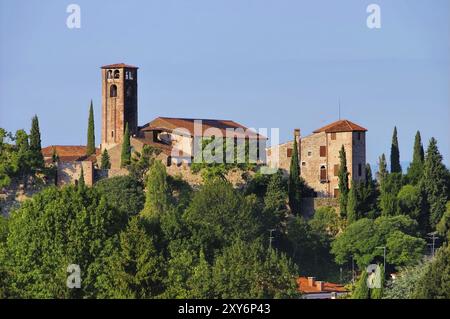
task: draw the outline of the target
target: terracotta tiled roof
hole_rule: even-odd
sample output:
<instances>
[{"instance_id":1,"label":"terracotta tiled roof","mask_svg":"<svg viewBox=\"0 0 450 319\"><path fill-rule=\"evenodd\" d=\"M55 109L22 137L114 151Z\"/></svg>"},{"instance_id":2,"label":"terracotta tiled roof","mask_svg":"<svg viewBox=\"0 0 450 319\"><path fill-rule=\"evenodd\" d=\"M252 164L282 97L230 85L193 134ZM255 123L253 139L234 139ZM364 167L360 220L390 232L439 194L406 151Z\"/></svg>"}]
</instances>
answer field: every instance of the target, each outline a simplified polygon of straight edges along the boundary
<instances>
[{"instance_id":1,"label":"terracotta tiled roof","mask_svg":"<svg viewBox=\"0 0 450 319\"><path fill-rule=\"evenodd\" d=\"M309 281L307 277L299 277L298 279L297 277L297 282L298 288L301 293L308 294L320 293L329 292L335 292L342 293L349 292L345 289L343 285L327 282L322 282L323 285L321 290L318 284L317 286L317 281L314 281L314 285L312 287L309 283Z\"/></svg>"},{"instance_id":2,"label":"terracotta tiled roof","mask_svg":"<svg viewBox=\"0 0 450 319\"><path fill-rule=\"evenodd\" d=\"M312 132L315 133L324 132L328 133L341 132L352 132L354 131L359 132L357 131L364 132L368 130L348 120L339 120L316 130Z\"/></svg>"},{"instance_id":3,"label":"terracotta tiled roof","mask_svg":"<svg viewBox=\"0 0 450 319\"><path fill-rule=\"evenodd\" d=\"M131 68L138 69L138 67L130 65L129 65L122 63L118 63L116 64L106 65L101 67L102 69L111 68Z\"/></svg>"},{"instance_id":4,"label":"terracotta tiled roof","mask_svg":"<svg viewBox=\"0 0 450 319\"><path fill-rule=\"evenodd\" d=\"M55 150L57 154L60 161L62 162L83 161L87 160L92 161L96 161L96 156L100 155L100 149L96 148L96 153L88 157L86 155L86 146L51 145L46 147L42 149L42 153L45 159L51 159L53 154L53 150Z\"/></svg>"},{"instance_id":5,"label":"terracotta tiled roof","mask_svg":"<svg viewBox=\"0 0 450 319\"><path fill-rule=\"evenodd\" d=\"M176 129L184 129L188 131L191 136L197 136L201 135L206 136L212 135L212 133L207 131L210 128L218 128L222 133L225 138L226 134L226 128L237 129L242 129L246 132L247 127L233 121L229 120L207 119L176 118L163 117L159 117L154 120L148 123L141 128L142 131L161 130L172 131ZM245 136L251 139L262 138L267 138L251 130L245 133ZM202 131L198 132L194 131L194 121L201 120L202 122ZM240 137L241 136L244 138L244 134L240 134L237 130L236 136Z\"/></svg>"}]
</instances>

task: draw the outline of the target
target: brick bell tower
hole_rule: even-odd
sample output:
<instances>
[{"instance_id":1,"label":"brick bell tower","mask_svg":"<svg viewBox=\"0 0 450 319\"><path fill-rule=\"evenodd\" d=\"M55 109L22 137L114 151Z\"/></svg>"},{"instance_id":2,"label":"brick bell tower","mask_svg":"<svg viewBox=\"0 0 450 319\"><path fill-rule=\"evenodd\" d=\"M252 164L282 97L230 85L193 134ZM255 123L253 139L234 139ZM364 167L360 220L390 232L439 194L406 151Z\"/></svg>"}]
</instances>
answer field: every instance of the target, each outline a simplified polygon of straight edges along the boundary
<instances>
[{"instance_id":1,"label":"brick bell tower","mask_svg":"<svg viewBox=\"0 0 450 319\"><path fill-rule=\"evenodd\" d=\"M124 130L127 122L131 136L137 133L138 127L137 92L137 67L121 63L119 64L114 64L101 67L102 75L102 131L101 150L109 149L123 142Z\"/></svg>"}]
</instances>

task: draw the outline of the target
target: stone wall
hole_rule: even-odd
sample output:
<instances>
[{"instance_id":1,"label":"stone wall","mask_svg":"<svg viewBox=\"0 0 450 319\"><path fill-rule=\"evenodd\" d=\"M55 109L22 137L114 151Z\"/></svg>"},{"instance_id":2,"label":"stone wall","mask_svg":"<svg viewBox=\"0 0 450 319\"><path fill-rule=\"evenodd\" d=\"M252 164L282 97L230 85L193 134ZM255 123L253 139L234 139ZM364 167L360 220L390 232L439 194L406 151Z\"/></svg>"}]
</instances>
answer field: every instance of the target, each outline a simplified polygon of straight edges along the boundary
<instances>
[{"instance_id":1,"label":"stone wall","mask_svg":"<svg viewBox=\"0 0 450 319\"><path fill-rule=\"evenodd\" d=\"M57 185L60 186L77 183L80 178L81 174L81 167L83 167L84 176L85 184L92 187L94 180L94 169L92 161L76 161L74 162L59 162L57 168Z\"/></svg>"}]
</instances>

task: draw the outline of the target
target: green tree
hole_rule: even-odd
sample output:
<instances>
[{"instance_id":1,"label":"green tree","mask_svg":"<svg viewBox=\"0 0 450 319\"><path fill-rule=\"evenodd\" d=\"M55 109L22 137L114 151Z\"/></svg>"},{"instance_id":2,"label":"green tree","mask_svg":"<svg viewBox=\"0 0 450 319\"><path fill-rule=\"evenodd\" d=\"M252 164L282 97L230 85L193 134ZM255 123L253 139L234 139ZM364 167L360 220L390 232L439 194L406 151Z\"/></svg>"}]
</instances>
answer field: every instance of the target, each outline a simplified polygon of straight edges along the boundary
<instances>
[{"instance_id":1,"label":"green tree","mask_svg":"<svg viewBox=\"0 0 450 319\"><path fill-rule=\"evenodd\" d=\"M158 296L164 291L163 282L165 265L164 260L155 247L154 239L147 232L145 228L144 222L138 215L131 218L127 227L120 235L118 248L107 261L107 269L110 269L109 273L103 273L98 279L98 283L101 288L98 294L99 298L130 298L134 299L153 298Z\"/></svg>"},{"instance_id":2,"label":"green tree","mask_svg":"<svg viewBox=\"0 0 450 319\"><path fill-rule=\"evenodd\" d=\"M267 228L277 228L280 226L280 222L286 217L287 209L286 205L287 203L287 195L286 191L284 187L283 178L282 174L279 172L272 175L270 179L264 199L264 212L266 216L267 220L266 224Z\"/></svg>"},{"instance_id":3,"label":"green tree","mask_svg":"<svg viewBox=\"0 0 450 319\"><path fill-rule=\"evenodd\" d=\"M415 137L413 155L413 160L408 168L407 175L408 179L413 185L417 185L422 177L423 173L424 159L424 151L421 139L420 131L417 131Z\"/></svg>"},{"instance_id":4,"label":"green tree","mask_svg":"<svg viewBox=\"0 0 450 319\"><path fill-rule=\"evenodd\" d=\"M161 150L157 148L148 145L144 145L141 152L134 151L134 155L131 159L131 164L129 167L130 175L144 184L146 175L156 158L161 152Z\"/></svg>"},{"instance_id":5,"label":"green tree","mask_svg":"<svg viewBox=\"0 0 450 319\"><path fill-rule=\"evenodd\" d=\"M383 181L386 176L388 175L387 166L385 154L383 153L379 158L378 167L379 165L378 178L379 182L381 185Z\"/></svg>"},{"instance_id":6,"label":"green tree","mask_svg":"<svg viewBox=\"0 0 450 319\"><path fill-rule=\"evenodd\" d=\"M84 177L84 173L83 166L81 166L80 175L78 182L78 189L80 190L84 190L86 186Z\"/></svg>"},{"instance_id":7,"label":"green tree","mask_svg":"<svg viewBox=\"0 0 450 319\"><path fill-rule=\"evenodd\" d=\"M445 238L446 238L447 242L450 243L450 201L448 201L446 206L446 210L436 228L437 228L438 233Z\"/></svg>"},{"instance_id":8,"label":"green tree","mask_svg":"<svg viewBox=\"0 0 450 319\"><path fill-rule=\"evenodd\" d=\"M438 149L436 139L432 138L427 149L424 166L423 180L421 181L424 191L429 213L430 226L434 229L444 213L446 209L447 197L447 192L448 192L446 180L447 172L446 168L442 162L442 156Z\"/></svg>"},{"instance_id":9,"label":"green tree","mask_svg":"<svg viewBox=\"0 0 450 319\"><path fill-rule=\"evenodd\" d=\"M143 187L141 183L129 176L118 176L110 178L103 179L95 183L94 187L107 199L109 204L121 212L125 215L132 216L139 214L142 210L144 206L145 198Z\"/></svg>"},{"instance_id":10,"label":"green tree","mask_svg":"<svg viewBox=\"0 0 450 319\"><path fill-rule=\"evenodd\" d=\"M360 199L360 210L362 214L361 218L362 217L367 217L375 219L378 215L378 208L377 204L378 196L378 192L376 182L373 178L370 164L366 164L365 169L365 179L360 188L360 193L359 191Z\"/></svg>"},{"instance_id":11,"label":"green tree","mask_svg":"<svg viewBox=\"0 0 450 319\"><path fill-rule=\"evenodd\" d=\"M397 129L398 128L394 127L393 136L392 135L391 154L391 158L390 156L391 164L391 173L401 173L402 171L401 165L400 162L400 156L398 140L397 135Z\"/></svg>"},{"instance_id":12,"label":"green tree","mask_svg":"<svg viewBox=\"0 0 450 319\"><path fill-rule=\"evenodd\" d=\"M95 154L96 149L95 148L95 135L94 122L93 103L91 99L91 101L89 111L88 125L87 136L87 140L86 155L89 156L93 154Z\"/></svg>"},{"instance_id":13,"label":"green tree","mask_svg":"<svg viewBox=\"0 0 450 319\"><path fill-rule=\"evenodd\" d=\"M101 169L109 169L111 168L110 157L107 150L105 149L102 154L101 159Z\"/></svg>"},{"instance_id":14,"label":"green tree","mask_svg":"<svg viewBox=\"0 0 450 319\"><path fill-rule=\"evenodd\" d=\"M72 185L58 189L54 187L47 188L22 204L10 217L8 237L6 243L6 252L7 268L11 275L9 280L10 297L17 298L68 298L95 297L97 293L96 280L102 273L110 271L102 268L105 263L102 258L105 247L114 245L114 236L125 226L121 223L123 219L118 212L107 204L107 200L90 187L83 192L78 192ZM67 289L66 285L67 273L67 267L71 264L79 264L82 274L82 284L81 289Z\"/></svg>"},{"instance_id":15,"label":"green tree","mask_svg":"<svg viewBox=\"0 0 450 319\"><path fill-rule=\"evenodd\" d=\"M410 266L405 267L401 267L399 272L396 275L395 280L390 280L387 284L383 296L384 299L415 299L415 292L418 286L420 281L425 275L429 266L429 262L419 262L418 264Z\"/></svg>"},{"instance_id":16,"label":"green tree","mask_svg":"<svg viewBox=\"0 0 450 319\"><path fill-rule=\"evenodd\" d=\"M300 213L301 197L302 196L301 191L302 185L301 187L300 172L299 158L298 151L298 146L296 137L294 135L293 151L291 159L290 168L289 178L288 183L288 188L289 206L293 214L297 215Z\"/></svg>"},{"instance_id":17,"label":"green tree","mask_svg":"<svg viewBox=\"0 0 450 319\"><path fill-rule=\"evenodd\" d=\"M313 218L308 222L311 226L313 231L317 233L328 233L333 239L338 234L342 227L342 222L339 216L336 212L335 208L328 206L324 206L319 208L315 211Z\"/></svg>"},{"instance_id":18,"label":"green tree","mask_svg":"<svg viewBox=\"0 0 450 319\"><path fill-rule=\"evenodd\" d=\"M435 257L427 268L423 277L421 277L414 293L415 298L428 299L450 299L450 287L449 283L450 273L450 246L442 246L437 252Z\"/></svg>"},{"instance_id":19,"label":"green tree","mask_svg":"<svg viewBox=\"0 0 450 319\"><path fill-rule=\"evenodd\" d=\"M131 162L131 153L130 136L130 132L128 127L128 123L126 123L123 139L122 147L121 152L121 167L127 167Z\"/></svg>"},{"instance_id":20,"label":"green tree","mask_svg":"<svg viewBox=\"0 0 450 319\"><path fill-rule=\"evenodd\" d=\"M347 216L347 204L349 189L349 183L348 178L349 174L348 172L347 165L346 152L343 144L339 153L339 157L340 163L338 177L339 196L340 212L342 217Z\"/></svg>"},{"instance_id":21,"label":"green tree","mask_svg":"<svg viewBox=\"0 0 450 319\"><path fill-rule=\"evenodd\" d=\"M368 275L366 271L364 270L361 274L359 279L356 285L355 289L352 293L351 298L354 299L369 299L370 297L370 293L369 288L367 284Z\"/></svg>"},{"instance_id":22,"label":"green tree","mask_svg":"<svg viewBox=\"0 0 450 319\"><path fill-rule=\"evenodd\" d=\"M357 220L361 217L362 213L360 210L361 203L360 202L361 183L354 181L352 181L352 186L349 191L346 210L348 224L350 224Z\"/></svg>"},{"instance_id":23,"label":"green tree","mask_svg":"<svg viewBox=\"0 0 450 319\"><path fill-rule=\"evenodd\" d=\"M32 123L30 133L30 141L29 145L31 153L31 164L32 168L36 170L40 169L44 167L44 161L41 148L41 136L39 126L39 121L37 115L35 115L32 119Z\"/></svg>"},{"instance_id":24,"label":"green tree","mask_svg":"<svg viewBox=\"0 0 450 319\"><path fill-rule=\"evenodd\" d=\"M397 195L398 205L398 213L401 214L407 215L419 222L422 212L422 207L421 203L422 203L421 193L419 187L408 184L401 188Z\"/></svg>"},{"instance_id":25,"label":"green tree","mask_svg":"<svg viewBox=\"0 0 450 319\"><path fill-rule=\"evenodd\" d=\"M167 173L164 165L159 161L155 161L149 171L146 187L147 188L146 195L146 199L144 209L142 212L142 215L150 218L158 217L166 211L169 207L171 199L170 198L169 189L167 181Z\"/></svg>"},{"instance_id":26,"label":"green tree","mask_svg":"<svg viewBox=\"0 0 450 319\"><path fill-rule=\"evenodd\" d=\"M258 237L262 232L267 233L262 227L261 215L254 195L245 197L228 182L220 179L216 179L207 182L194 194L191 203L184 213L183 218L192 234L191 239L196 251L203 250L207 259L210 260L216 251L231 244L236 239L241 239L245 241L251 241Z\"/></svg>"},{"instance_id":27,"label":"green tree","mask_svg":"<svg viewBox=\"0 0 450 319\"><path fill-rule=\"evenodd\" d=\"M380 187L380 196L379 198L380 204L379 204L382 211L382 216L392 216L397 214L398 210L398 201L397 196L402 186L402 177L401 173L392 173L385 176L381 182Z\"/></svg>"},{"instance_id":28,"label":"green tree","mask_svg":"<svg viewBox=\"0 0 450 319\"><path fill-rule=\"evenodd\" d=\"M417 237L418 223L407 216L401 215L399 216L383 216L374 220L363 218L351 224L340 234L337 237L332 244L332 251L338 264L345 264L352 256L360 269L376 261L383 262L383 250L376 247L387 247L386 263L394 267L404 266L416 263L421 257L425 248L426 244L423 239Z\"/></svg>"},{"instance_id":29,"label":"green tree","mask_svg":"<svg viewBox=\"0 0 450 319\"><path fill-rule=\"evenodd\" d=\"M237 239L231 246L224 249L221 255L216 258L212 271L212 275L214 286L214 291L218 298L294 298L299 296L297 288L296 279L298 275L298 271L294 264L283 254L279 254L274 250L267 250L257 241L249 244Z\"/></svg>"}]
</instances>

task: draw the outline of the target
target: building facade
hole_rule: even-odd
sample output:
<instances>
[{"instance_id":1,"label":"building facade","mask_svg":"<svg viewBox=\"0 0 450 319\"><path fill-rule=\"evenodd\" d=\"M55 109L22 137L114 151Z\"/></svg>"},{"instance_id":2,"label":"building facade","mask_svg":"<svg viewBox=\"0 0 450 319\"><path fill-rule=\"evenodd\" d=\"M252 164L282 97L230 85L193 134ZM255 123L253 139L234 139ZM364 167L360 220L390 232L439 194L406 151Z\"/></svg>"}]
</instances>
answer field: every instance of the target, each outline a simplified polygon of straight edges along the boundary
<instances>
[{"instance_id":1,"label":"building facade","mask_svg":"<svg viewBox=\"0 0 450 319\"><path fill-rule=\"evenodd\" d=\"M347 166L349 174L349 181L360 181L365 179L366 151L366 129L348 120L340 120L316 130L310 135L302 138L298 129L293 132L297 139L301 176L305 181L315 192L318 197L339 197L338 181L338 174L340 167L339 151L343 145L346 152ZM267 162L270 167L282 169L287 174L289 171L293 148L293 140L286 143L274 146L267 150Z\"/></svg>"}]
</instances>

